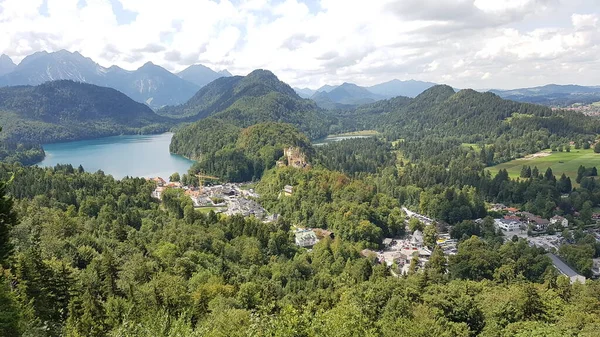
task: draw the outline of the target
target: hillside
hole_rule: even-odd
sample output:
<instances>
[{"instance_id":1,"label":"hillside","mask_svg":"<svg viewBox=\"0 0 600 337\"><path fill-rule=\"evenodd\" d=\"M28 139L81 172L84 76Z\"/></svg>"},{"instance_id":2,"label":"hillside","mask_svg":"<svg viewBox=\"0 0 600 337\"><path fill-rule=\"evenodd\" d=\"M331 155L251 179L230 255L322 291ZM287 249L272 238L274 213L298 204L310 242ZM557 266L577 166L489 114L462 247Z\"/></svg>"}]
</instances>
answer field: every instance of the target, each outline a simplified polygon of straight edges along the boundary
<instances>
[{"instance_id":1,"label":"hillside","mask_svg":"<svg viewBox=\"0 0 600 337\"><path fill-rule=\"evenodd\" d=\"M106 73L106 80L98 82L104 85L121 91L136 101L141 102L156 108L168 105L178 104L187 100L198 90L198 86L182 79L163 68L152 63L148 62L136 70L131 72L115 67L110 68Z\"/></svg>"},{"instance_id":2,"label":"hillside","mask_svg":"<svg viewBox=\"0 0 600 337\"><path fill-rule=\"evenodd\" d=\"M21 86L0 88L0 123L3 129L0 135L2 139L23 143L41 143L74 140L127 133L139 133L144 129L148 131L166 127L161 125L165 119L157 115L145 105L135 102L125 95L113 89L65 80L44 83L38 86Z\"/></svg>"},{"instance_id":3,"label":"hillside","mask_svg":"<svg viewBox=\"0 0 600 337\"><path fill-rule=\"evenodd\" d=\"M237 182L260 179L264 171L275 166L276 162L284 155L284 149L290 147L298 147L302 153L310 157L314 151L308 138L293 126L286 123L269 122L256 124L244 129L214 118L207 118L182 128L176 132L172 139L170 147L171 152L199 161L192 169L203 174L215 175L227 181Z\"/></svg>"},{"instance_id":4,"label":"hillside","mask_svg":"<svg viewBox=\"0 0 600 337\"><path fill-rule=\"evenodd\" d=\"M429 82L418 81L414 80L403 81L395 79L395 80L390 81L368 87L366 89L375 94L389 98L398 96L415 97L417 96L426 90L436 85L435 83Z\"/></svg>"},{"instance_id":5,"label":"hillside","mask_svg":"<svg viewBox=\"0 0 600 337\"><path fill-rule=\"evenodd\" d=\"M38 85L48 81L63 80L70 80L114 88L124 93L134 100L155 107L178 104L186 101L198 90L198 86L180 78L161 67L148 63L136 70L130 71L114 66L107 68L101 66L89 58L84 57L79 53L62 50L53 53L39 52L28 56L9 72L0 77L0 86Z\"/></svg>"},{"instance_id":6,"label":"hillside","mask_svg":"<svg viewBox=\"0 0 600 337\"><path fill-rule=\"evenodd\" d=\"M328 124L327 116L312 101L300 98L290 86L280 81L272 72L265 70L256 70L244 77L238 76L220 78L200 89L188 102L179 106L167 107L158 111L160 115L183 118L187 121L194 121L209 117L217 118L238 126L244 127L263 122L280 122L293 124L298 127L311 138L320 138L328 133Z\"/></svg>"},{"instance_id":7,"label":"hillside","mask_svg":"<svg viewBox=\"0 0 600 337\"><path fill-rule=\"evenodd\" d=\"M354 106L364 104L372 103L376 101L384 99L385 97L377 95L364 88L351 83L344 83L329 92L323 91L315 93L311 98L313 100L321 107L327 109L343 108L347 106Z\"/></svg>"},{"instance_id":8,"label":"hillside","mask_svg":"<svg viewBox=\"0 0 600 337\"><path fill-rule=\"evenodd\" d=\"M490 92L482 93L468 89L455 92L450 86L438 85L427 90L413 99L405 98L397 98L359 107L351 111L335 113L343 129L375 129L385 133L389 138L407 140L402 146L411 159L436 158L448 158L447 151L457 151L461 143L494 145L493 153L488 156L485 163L491 165L506 161L543 150L554 144L559 145L595 137L600 130L600 121L576 112L564 111L556 111L544 106L506 100ZM445 151L447 155L439 155Z\"/></svg>"},{"instance_id":9,"label":"hillside","mask_svg":"<svg viewBox=\"0 0 600 337\"><path fill-rule=\"evenodd\" d=\"M575 104L589 104L600 101L600 88L594 87L574 85L562 85L551 84L539 87L525 88L509 90L489 90L492 92L504 98L521 102L526 102L546 105L550 106L565 107Z\"/></svg>"}]
</instances>

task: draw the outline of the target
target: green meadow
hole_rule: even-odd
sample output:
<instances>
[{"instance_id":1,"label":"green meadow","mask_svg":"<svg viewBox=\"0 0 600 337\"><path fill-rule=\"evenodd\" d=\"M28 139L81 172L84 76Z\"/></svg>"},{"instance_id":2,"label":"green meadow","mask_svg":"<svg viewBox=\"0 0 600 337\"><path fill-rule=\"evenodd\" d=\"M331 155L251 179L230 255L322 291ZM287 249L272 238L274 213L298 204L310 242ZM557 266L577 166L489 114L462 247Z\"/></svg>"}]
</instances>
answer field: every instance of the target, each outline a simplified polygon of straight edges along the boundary
<instances>
[{"instance_id":1,"label":"green meadow","mask_svg":"<svg viewBox=\"0 0 600 337\"><path fill-rule=\"evenodd\" d=\"M524 158L517 159L488 168L494 175L501 169L506 169L511 178L519 178L522 167L526 165L532 168L536 165L540 173L544 173L549 166L557 177L564 173L571 178L574 184L577 176L577 169L582 165L587 167L600 166L600 154L593 153L593 149L572 149L571 152L551 152L548 150L541 152L548 155L533 157L529 156Z\"/></svg>"}]
</instances>

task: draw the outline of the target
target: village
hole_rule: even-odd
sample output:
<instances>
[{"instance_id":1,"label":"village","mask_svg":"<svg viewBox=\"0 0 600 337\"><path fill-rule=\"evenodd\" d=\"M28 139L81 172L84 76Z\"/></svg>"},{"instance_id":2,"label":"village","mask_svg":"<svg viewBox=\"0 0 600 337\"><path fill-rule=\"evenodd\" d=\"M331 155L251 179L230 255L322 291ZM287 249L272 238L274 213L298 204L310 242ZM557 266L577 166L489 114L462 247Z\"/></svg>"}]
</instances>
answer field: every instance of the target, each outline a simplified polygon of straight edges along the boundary
<instances>
[{"instance_id":1,"label":"village","mask_svg":"<svg viewBox=\"0 0 600 337\"><path fill-rule=\"evenodd\" d=\"M562 245L568 243L570 239L547 230L551 227L569 228L569 221L561 216L555 216L549 219L544 219L531 213L499 204L491 205L490 211L505 216L494 219L494 225L496 229L502 232L504 241L513 240L514 236L528 240L529 246L535 246L546 250L548 256L559 273L569 278L572 283L578 282L585 283L586 278L575 271L556 254ZM411 233L406 226L408 235L404 238L383 238L383 249L377 251L366 249L360 253L366 257L373 257L380 263L388 266L393 275L399 276L408 274L411 268L422 269L429 260L433 251L425 245L423 231L417 230ZM296 245L311 248L324 236L318 230L308 229L298 229L296 233ZM445 256L456 255L458 242L447 233L439 233L436 238L436 245L441 248ZM403 207L407 222L413 218L418 220L425 226L437 226L439 222ZM600 278L600 259L594 259L592 268L593 278ZM596 240L600 242L600 229L591 229L587 231L593 234ZM600 220L600 214L594 214L594 220ZM474 220L480 223L483 219Z\"/></svg>"},{"instance_id":2,"label":"village","mask_svg":"<svg viewBox=\"0 0 600 337\"><path fill-rule=\"evenodd\" d=\"M562 233L555 233L554 228L564 229L569 227L569 220L558 215L548 219L544 219L534 214L501 204L492 204L489 209L490 213L503 216L494 218L494 227L502 233L505 241L510 240L514 237L526 239L530 245L545 249L556 268L562 274L570 278L571 282L585 282L586 278L576 272L556 255L562 245L569 242L569 238L565 238ZM149 179L157 184L151 195L158 200L166 188L182 189L192 201L195 208L199 210L211 211L229 216L240 215L245 217L253 216L264 222L274 222L278 219L278 214L270 214L256 201L259 197L250 183L229 183L197 187L185 186L178 182L168 182L158 177ZM407 225L407 236L403 238L383 238L382 249L377 251L366 249L360 253L365 256L375 257L378 262L387 265L393 274L399 276L409 273L410 268L422 269L431 257L432 251L424 242L423 231L417 230L410 232ZM295 244L300 247L310 249L325 237L334 237L334 233L323 229L294 227ZM456 254L458 241L450 237L447 231L436 235L436 244L448 256ZM440 222L403 207L403 211L406 215L406 223L413 218L425 226L437 226ZM594 259L592 271L594 278L600 278L600 259ZM285 186L279 196L289 196L293 194L293 186ZM600 243L600 229L587 229ZM594 221L600 220L600 214L593 214ZM474 221L481 222L482 218Z\"/></svg>"},{"instance_id":3,"label":"village","mask_svg":"<svg viewBox=\"0 0 600 337\"><path fill-rule=\"evenodd\" d=\"M197 187L185 186L179 182L167 182L161 177L149 178L156 183L156 187L151 196L161 201L162 193L168 188L182 189L187 196L191 199L195 209L202 211L212 211L230 216L239 215L246 217L253 216L265 222L277 221L277 215L268 213L256 200L259 196L248 183L231 183Z\"/></svg>"}]
</instances>

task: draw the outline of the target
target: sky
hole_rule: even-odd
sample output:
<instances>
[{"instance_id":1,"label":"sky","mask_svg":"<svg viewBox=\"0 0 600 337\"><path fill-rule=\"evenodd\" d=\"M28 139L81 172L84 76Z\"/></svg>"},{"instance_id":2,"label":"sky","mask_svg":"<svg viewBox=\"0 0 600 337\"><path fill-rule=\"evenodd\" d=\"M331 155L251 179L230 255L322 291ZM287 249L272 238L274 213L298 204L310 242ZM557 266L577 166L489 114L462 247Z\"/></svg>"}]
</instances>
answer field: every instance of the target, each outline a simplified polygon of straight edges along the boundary
<instances>
[{"instance_id":1,"label":"sky","mask_svg":"<svg viewBox=\"0 0 600 337\"><path fill-rule=\"evenodd\" d=\"M600 85L600 0L168 0L0 0L0 54L5 53L18 63L26 56L38 51L77 51L106 67L113 65L132 70L149 61L175 72L197 63L219 70L226 69L237 75L244 75L255 69L269 69L291 86L317 88L322 85L349 82L367 86L395 79L405 80L412 79L449 84L457 88L500 89L527 87L552 83L565 84Z\"/></svg>"}]
</instances>

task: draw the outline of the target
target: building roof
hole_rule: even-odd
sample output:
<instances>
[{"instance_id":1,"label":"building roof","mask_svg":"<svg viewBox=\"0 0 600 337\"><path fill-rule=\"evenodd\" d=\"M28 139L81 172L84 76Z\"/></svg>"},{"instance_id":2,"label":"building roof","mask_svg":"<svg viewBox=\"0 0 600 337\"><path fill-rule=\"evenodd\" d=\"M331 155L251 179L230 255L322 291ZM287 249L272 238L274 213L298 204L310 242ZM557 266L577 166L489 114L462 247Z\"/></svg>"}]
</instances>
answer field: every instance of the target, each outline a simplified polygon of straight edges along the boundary
<instances>
[{"instance_id":1,"label":"building roof","mask_svg":"<svg viewBox=\"0 0 600 337\"><path fill-rule=\"evenodd\" d=\"M570 278L575 276L579 276L580 275L565 263L557 256L553 254L549 253L547 255L549 256L552 261L554 265L560 273Z\"/></svg>"},{"instance_id":2,"label":"building roof","mask_svg":"<svg viewBox=\"0 0 600 337\"><path fill-rule=\"evenodd\" d=\"M295 238L296 244L304 247L308 246L312 246L318 242L318 239L315 233L311 230L300 230L295 233Z\"/></svg>"}]
</instances>

